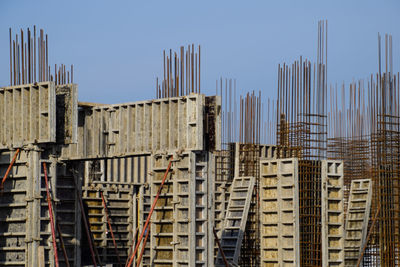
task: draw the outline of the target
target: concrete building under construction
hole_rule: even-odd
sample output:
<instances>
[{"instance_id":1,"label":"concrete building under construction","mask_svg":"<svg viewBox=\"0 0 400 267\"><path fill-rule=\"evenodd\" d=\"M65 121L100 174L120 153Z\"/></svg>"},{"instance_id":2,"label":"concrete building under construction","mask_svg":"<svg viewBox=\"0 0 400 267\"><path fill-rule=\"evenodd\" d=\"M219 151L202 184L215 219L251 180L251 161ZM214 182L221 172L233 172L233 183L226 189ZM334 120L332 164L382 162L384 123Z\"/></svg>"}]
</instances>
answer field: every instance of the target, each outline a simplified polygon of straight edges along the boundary
<instances>
[{"instance_id":1,"label":"concrete building under construction","mask_svg":"<svg viewBox=\"0 0 400 267\"><path fill-rule=\"evenodd\" d=\"M10 29L10 86L0 87L0 173L1 180L0 211L0 266L146 266L169 267L196 266L400 266L400 143L399 74L393 74L390 36L386 35L386 69L379 67L379 73L371 76L366 90L361 82L350 85L349 94L332 87L328 90L327 73L326 24L320 21L318 29L318 56L316 64L302 58L289 65L283 64L278 71L278 97L266 116L261 95L253 92L236 99L233 80L218 80L216 95L207 96L201 93L200 47L189 46L177 52L164 53L164 77L156 82L156 99L119 104L98 104L78 101L78 85L73 82L73 67L67 71L64 65L51 71L48 61L47 35L42 31L36 37L36 29L13 37ZM266 134L273 142L264 144Z\"/></svg>"}]
</instances>

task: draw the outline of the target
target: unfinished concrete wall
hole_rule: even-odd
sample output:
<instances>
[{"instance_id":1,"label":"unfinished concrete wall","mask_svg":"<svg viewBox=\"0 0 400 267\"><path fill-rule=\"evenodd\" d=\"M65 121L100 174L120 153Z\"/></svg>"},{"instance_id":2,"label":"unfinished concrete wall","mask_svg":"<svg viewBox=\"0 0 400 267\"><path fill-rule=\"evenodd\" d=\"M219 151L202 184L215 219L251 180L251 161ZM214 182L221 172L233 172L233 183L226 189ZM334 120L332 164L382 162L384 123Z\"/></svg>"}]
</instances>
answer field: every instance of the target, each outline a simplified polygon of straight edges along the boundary
<instances>
[{"instance_id":1,"label":"unfinished concrete wall","mask_svg":"<svg viewBox=\"0 0 400 267\"><path fill-rule=\"evenodd\" d=\"M299 239L299 215L298 176L298 159L282 159L280 160L260 160L260 197L261 205L260 210L261 216L260 220L261 224L261 266L300 266L299 261L300 256Z\"/></svg>"},{"instance_id":2,"label":"unfinished concrete wall","mask_svg":"<svg viewBox=\"0 0 400 267\"><path fill-rule=\"evenodd\" d=\"M344 202L343 181L343 161L323 160L321 167L321 177L322 181L321 198L321 220L322 258L322 266L344 266L344 211L343 206Z\"/></svg>"},{"instance_id":3,"label":"unfinished concrete wall","mask_svg":"<svg viewBox=\"0 0 400 267\"><path fill-rule=\"evenodd\" d=\"M42 83L22 85L0 88L0 149L20 147L27 144L33 144L55 142L56 138L56 99L55 86L53 82L42 82Z\"/></svg>"},{"instance_id":4,"label":"unfinished concrete wall","mask_svg":"<svg viewBox=\"0 0 400 267\"><path fill-rule=\"evenodd\" d=\"M204 150L205 146L203 133L205 125L205 95L194 94L189 96L161 99L123 104L86 107L79 112L78 133L78 143L62 147L62 158L66 160L71 159L77 159L126 156L135 154L156 153L175 150ZM211 123L217 124L220 115L217 111ZM214 125L213 134L218 137L220 129ZM220 106L217 100L212 102L216 110ZM217 149L220 143L215 140L214 144Z\"/></svg>"},{"instance_id":5,"label":"unfinished concrete wall","mask_svg":"<svg viewBox=\"0 0 400 267\"><path fill-rule=\"evenodd\" d=\"M345 266L356 266L359 257L361 249L365 241L368 229L368 223L370 214L372 193L372 183L371 179L359 179L351 181L351 185L347 215L345 229L346 229L345 242Z\"/></svg>"}]
</instances>

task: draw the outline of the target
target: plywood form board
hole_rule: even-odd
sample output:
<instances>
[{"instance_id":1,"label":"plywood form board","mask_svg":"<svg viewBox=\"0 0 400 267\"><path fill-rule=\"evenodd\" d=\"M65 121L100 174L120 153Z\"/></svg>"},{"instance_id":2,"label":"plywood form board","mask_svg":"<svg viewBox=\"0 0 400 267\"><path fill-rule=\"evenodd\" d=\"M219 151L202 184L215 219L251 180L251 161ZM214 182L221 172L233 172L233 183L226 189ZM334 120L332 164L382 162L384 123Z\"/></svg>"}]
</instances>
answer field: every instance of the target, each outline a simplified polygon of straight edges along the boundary
<instances>
[{"instance_id":1,"label":"plywood form board","mask_svg":"<svg viewBox=\"0 0 400 267\"><path fill-rule=\"evenodd\" d=\"M62 159L79 159L109 157L117 157L137 154L154 153L176 150L204 150L203 130L205 95L195 94L189 96L161 99L123 104L86 107L79 112L78 125L78 143L65 146L62 150Z\"/></svg>"},{"instance_id":2,"label":"plywood form board","mask_svg":"<svg viewBox=\"0 0 400 267\"><path fill-rule=\"evenodd\" d=\"M344 210L343 205L344 201L343 182L343 161L323 160L321 167L321 176L322 182L321 197L321 230L322 234L321 238L322 244L322 266L344 266Z\"/></svg>"},{"instance_id":3,"label":"plywood form board","mask_svg":"<svg viewBox=\"0 0 400 267\"><path fill-rule=\"evenodd\" d=\"M261 266L299 266L299 261L300 257L299 252L299 215L298 174L298 160L294 158L292 159L266 160L260 160L260 195L261 205L260 210L261 216L260 220L261 224Z\"/></svg>"},{"instance_id":4,"label":"plywood form board","mask_svg":"<svg viewBox=\"0 0 400 267\"><path fill-rule=\"evenodd\" d=\"M372 183L371 179L358 179L356 180L352 180L351 185L349 199L349 206L347 211L347 215L345 229L346 229L345 242L345 266L356 266L362 246L364 245L367 234L370 214L372 193Z\"/></svg>"},{"instance_id":5,"label":"plywood form board","mask_svg":"<svg viewBox=\"0 0 400 267\"><path fill-rule=\"evenodd\" d=\"M28 144L51 143L56 141L56 101L55 86L53 82L43 82L41 83L13 86L0 88L0 149L21 147Z\"/></svg>"},{"instance_id":6,"label":"plywood form board","mask_svg":"<svg viewBox=\"0 0 400 267\"><path fill-rule=\"evenodd\" d=\"M171 171L164 186L153 215L151 219L151 266L211 266L213 254L213 239L209 239L211 234L210 227L212 222L213 214L212 202L208 193L212 177L209 176L208 157L210 156L206 153L197 153L192 152L181 154L179 158L174 158ZM162 155L152 157L151 196L153 202L170 159Z\"/></svg>"}]
</instances>

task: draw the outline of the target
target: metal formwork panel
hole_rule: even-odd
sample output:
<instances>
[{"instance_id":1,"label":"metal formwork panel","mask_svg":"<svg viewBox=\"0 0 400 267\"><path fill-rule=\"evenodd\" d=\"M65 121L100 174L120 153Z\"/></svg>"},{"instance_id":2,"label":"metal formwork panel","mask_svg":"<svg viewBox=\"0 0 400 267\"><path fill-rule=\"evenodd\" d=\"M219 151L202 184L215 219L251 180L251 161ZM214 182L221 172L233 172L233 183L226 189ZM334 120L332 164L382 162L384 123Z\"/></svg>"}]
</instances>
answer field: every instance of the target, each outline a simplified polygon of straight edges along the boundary
<instances>
[{"instance_id":1,"label":"metal formwork panel","mask_svg":"<svg viewBox=\"0 0 400 267\"><path fill-rule=\"evenodd\" d=\"M345 237L345 266L355 266L359 258L361 250L365 242L368 229L368 223L370 214L372 193L372 183L371 179L358 179L356 180L352 180L348 205L347 215L345 228L346 232Z\"/></svg>"},{"instance_id":2,"label":"metal formwork panel","mask_svg":"<svg viewBox=\"0 0 400 267\"><path fill-rule=\"evenodd\" d=\"M27 230L30 219L32 215L28 212L28 208L34 204L28 199L32 199L31 190L29 190L31 171L28 167L31 161L27 152L22 151L19 155L10 174L5 183L0 200L0 266L24 266L28 261L29 256L28 254L30 243L26 242L29 238L31 234ZM12 159L14 152L0 152L0 177L3 177Z\"/></svg>"},{"instance_id":3,"label":"metal formwork panel","mask_svg":"<svg viewBox=\"0 0 400 267\"><path fill-rule=\"evenodd\" d=\"M56 135L57 143L66 144L77 143L78 113L78 90L76 84L67 84L63 85L56 85L56 125L57 123L56 131Z\"/></svg>"},{"instance_id":4,"label":"metal formwork panel","mask_svg":"<svg viewBox=\"0 0 400 267\"><path fill-rule=\"evenodd\" d=\"M209 174L208 159L209 155L206 153L197 153L191 152L179 155L175 155L170 173L166 181L158 201L151 219L150 248L150 252L151 266L211 266L213 255L213 239L210 239L210 231L213 215L212 202L208 193L212 181ZM152 174L150 179L151 191L151 202L153 202L169 162L169 157L159 155L152 157Z\"/></svg>"},{"instance_id":5,"label":"metal formwork panel","mask_svg":"<svg viewBox=\"0 0 400 267\"><path fill-rule=\"evenodd\" d=\"M204 150L204 142L203 138L205 95L194 94L189 96L169 98L115 105L103 105L85 108L79 113L78 132L78 143L64 146L62 150L62 159L79 159L109 157L116 157L136 154L164 152L174 150Z\"/></svg>"},{"instance_id":6,"label":"metal formwork panel","mask_svg":"<svg viewBox=\"0 0 400 267\"><path fill-rule=\"evenodd\" d=\"M276 154L277 146L275 145L259 145L260 151L260 157L264 159L276 159Z\"/></svg>"},{"instance_id":7,"label":"metal formwork panel","mask_svg":"<svg viewBox=\"0 0 400 267\"><path fill-rule=\"evenodd\" d=\"M44 266L54 266L54 258L51 232L44 177L44 170L42 166L43 161L47 163L48 177L51 191L54 199L56 188L56 173L54 160L45 160L41 159L41 153L38 148L32 147L28 150L25 150L20 152L10 174L5 183L1 199L0 212L2 221L1 226L0 241L2 253L0 253L0 266L39 266L39 261L43 262ZM3 152L1 155L1 175L3 176L14 152Z\"/></svg>"},{"instance_id":8,"label":"metal formwork panel","mask_svg":"<svg viewBox=\"0 0 400 267\"><path fill-rule=\"evenodd\" d=\"M123 263L127 260L132 243L133 235L138 224L137 203L137 194L138 188L131 184L98 183L94 182L89 186L82 186L83 199L86 205L91 231L96 249L101 261L108 264L118 264L118 260L110 230L107 221L106 212L102 202L101 193L103 194L106 204L117 247L118 255Z\"/></svg>"},{"instance_id":9,"label":"metal formwork panel","mask_svg":"<svg viewBox=\"0 0 400 267\"><path fill-rule=\"evenodd\" d=\"M51 229L49 210L47 199L46 187L44 170L43 163L46 163L48 177L49 189L52 195L53 207L54 223L58 222L57 218L55 202L56 198L55 197L57 193L56 184L57 175L56 170L56 164L53 157L53 160L47 159L40 159L39 164L40 176L34 179L39 178L38 191L40 198L39 217L39 221L38 225L39 229L31 229L34 231L38 230L39 240L39 247L41 247L44 253L44 262L45 266L55 266L54 251L52 241L53 239ZM37 258L36 254L32 252L33 259ZM61 252L60 255L59 259L62 259ZM58 236L57 232L55 236ZM56 226L53 227L56 229Z\"/></svg>"},{"instance_id":10,"label":"metal formwork panel","mask_svg":"<svg viewBox=\"0 0 400 267\"><path fill-rule=\"evenodd\" d=\"M300 266L299 262L300 256L299 239L299 206L298 183L298 159L281 159L279 160L260 160L260 198L261 204L260 211L261 215L260 219L261 227L261 266Z\"/></svg>"},{"instance_id":11,"label":"metal formwork panel","mask_svg":"<svg viewBox=\"0 0 400 267\"><path fill-rule=\"evenodd\" d=\"M150 155L138 155L136 156L132 156L117 158L98 159L96 160L86 161L86 165L87 173L83 182L86 187L93 182L99 183L130 184L143 184L148 182L148 173L150 169Z\"/></svg>"},{"instance_id":12,"label":"metal formwork panel","mask_svg":"<svg viewBox=\"0 0 400 267\"><path fill-rule=\"evenodd\" d=\"M44 82L32 84L22 85L0 88L0 149L14 148L29 144L47 143L56 141L56 98L54 82Z\"/></svg>"},{"instance_id":13,"label":"metal formwork panel","mask_svg":"<svg viewBox=\"0 0 400 267\"><path fill-rule=\"evenodd\" d=\"M57 176L56 183L56 199L57 203L55 211L56 213L56 219L60 227L68 259L70 266L80 266L81 262L81 216L80 209L77 197L77 189L80 193L81 190L75 188L75 183L80 184L79 180L77 181L74 172L79 172L81 168L83 171L82 163L78 162L68 162L66 163L57 163L57 167L56 172ZM64 266L66 262L61 252L59 252L59 258L61 266Z\"/></svg>"},{"instance_id":14,"label":"metal formwork panel","mask_svg":"<svg viewBox=\"0 0 400 267\"><path fill-rule=\"evenodd\" d=\"M227 260L232 263L237 265L238 263L243 236L245 231L250 204L255 183L255 177L234 177L230 192L230 196L226 213L222 230L220 236L220 241L221 247ZM218 252L215 266L225 266L221 251Z\"/></svg>"},{"instance_id":15,"label":"metal formwork panel","mask_svg":"<svg viewBox=\"0 0 400 267\"><path fill-rule=\"evenodd\" d=\"M322 266L344 266L344 212L343 171L343 161L323 160L321 167L321 177L322 181L321 198L321 228L322 236L321 234L322 248Z\"/></svg>"}]
</instances>

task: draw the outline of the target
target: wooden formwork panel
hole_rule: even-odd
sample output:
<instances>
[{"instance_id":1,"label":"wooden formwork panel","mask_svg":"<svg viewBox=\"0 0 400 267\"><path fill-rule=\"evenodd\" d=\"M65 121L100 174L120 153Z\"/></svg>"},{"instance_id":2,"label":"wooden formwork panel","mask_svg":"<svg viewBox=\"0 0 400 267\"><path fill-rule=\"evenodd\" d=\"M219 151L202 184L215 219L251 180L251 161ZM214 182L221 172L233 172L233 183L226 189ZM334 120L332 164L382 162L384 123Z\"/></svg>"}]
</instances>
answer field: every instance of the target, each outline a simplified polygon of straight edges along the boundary
<instances>
[{"instance_id":1,"label":"wooden formwork panel","mask_svg":"<svg viewBox=\"0 0 400 267\"><path fill-rule=\"evenodd\" d=\"M370 214L372 193L372 183L371 179L358 179L356 180L352 180L351 184L345 228L345 266L355 266L360 255L361 249L365 242L368 228L368 223Z\"/></svg>"},{"instance_id":2,"label":"wooden formwork panel","mask_svg":"<svg viewBox=\"0 0 400 267\"><path fill-rule=\"evenodd\" d=\"M78 143L62 147L62 159L78 159L125 156L135 154L154 153L175 150L204 150L203 136L205 95L194 94L189 96L169 98L115 105L104 105L84 108L79 114L78 123Z\"/></svg>"},{"instance_id":3,"label":"wooden formwork panel","mask_svg":"<svg viewBox=\"0 0 400 267\"><path fill-rule=\"evenodd\" d=\"M103 183L99 184L95 182L88 186L82 186L83 199L86 206L89 222L95 245L101 261L108 264L118 264L118 259L106 216L106 211L102 202L101 192L103 194L107 208L110 221L117 247L118 255L123 263L127 260L133 240L132 241L138 222L138 216L141 216L137 212L137 194L138 188L131 184L121 184Z\"/></svg>"},{"instance_id":4,"label":"wooden formwork panel","mask_svg":"<svg viewBox=\"0 0 400 267\"><path fill-rule=\"evenodd\" d=\"M175 156L170 173L163 188L151 219L150 248L150 266L212 266L213 258L213 243L211 227L213 219L213 212L211 196L208 192L210 185L212 185L208 167L208 153L195 153L191 152L182 154L177 159ZM169 161L169 157L163 156L154 156L152 159L152 174L150 179L151 191L151 201L153 201L156 195Z\"/></svg>"},{"instance_id":5,"label":"wooden formwork panel","mask_svg":"<svg viewBox=\"0 0 400 267\"><path fill-rule=\"evenodd\" d=\"M299 263L299 215L298 176L298 159L280 159L278 160L260 160L260 199L261 203L260 210L261 217L260 218L261 227L260 231L261 237L261 266L300 266Z\"/></svg>"},{"instance_id":6,"label":"wooden formwork panel","mask_svg":"<svg viewBox=\"0 0 400 267\"><path fill-rule=\"evenodd\" d=\"M14 147L21 147L27 144L32 144L56 142L56 99L55 86L53 82L43 82L41 83L22 85L0 88L0 149L5 149Z\"/></svg>"},{"instance_id":7,"label":"wooden formwork panel","mask_svg":"<svg viewBox=\"0 0 400 267\"><path fill-rule=\"evenodd\" d=\"M323 160L321 167L321 177L322 181L321 198L321 225L321 230L322 234L321 238L322 242L322 266L344 266L344 210L343 173L343 161Z\"/></svg>"}]
</instances>

